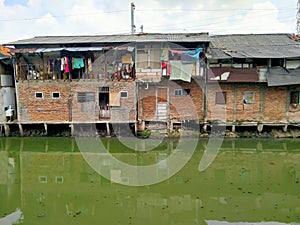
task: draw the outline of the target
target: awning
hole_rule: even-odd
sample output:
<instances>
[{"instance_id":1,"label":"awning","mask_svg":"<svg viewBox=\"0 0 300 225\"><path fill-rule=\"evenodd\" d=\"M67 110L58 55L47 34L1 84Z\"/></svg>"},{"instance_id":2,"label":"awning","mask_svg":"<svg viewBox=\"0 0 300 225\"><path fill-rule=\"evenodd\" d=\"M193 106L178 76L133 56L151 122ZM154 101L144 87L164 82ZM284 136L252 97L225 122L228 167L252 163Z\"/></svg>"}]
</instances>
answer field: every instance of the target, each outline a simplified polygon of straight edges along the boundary
<instances>
[{"instance_id":1,"label":"awning","mask_svg":"<svg viewBox=\"0 0 300 225\"><path fill-rule=\"evenodd\" d=\"M298 67L297 69L289 70L286 69L282 67L276 67L272 68L269 68L266 74L267 76L268 86L280 86L289 85L300 84L300 68Z\"/></svg>"}]
</instances>

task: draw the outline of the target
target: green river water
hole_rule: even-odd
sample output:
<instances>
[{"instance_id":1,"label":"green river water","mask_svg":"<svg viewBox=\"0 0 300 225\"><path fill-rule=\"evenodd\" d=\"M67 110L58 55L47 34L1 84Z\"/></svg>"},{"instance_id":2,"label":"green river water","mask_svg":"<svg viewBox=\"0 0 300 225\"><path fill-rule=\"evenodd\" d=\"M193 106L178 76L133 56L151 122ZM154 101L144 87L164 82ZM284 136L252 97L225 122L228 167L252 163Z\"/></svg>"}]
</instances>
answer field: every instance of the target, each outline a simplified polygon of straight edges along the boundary
<instances>
[{"instance_id":1,"label":"green river water","mask_svg":"<svg viewBox=\"0 0 300 225\"><path fill-rule=\"evenodd\" d=\"M210 158L210 164L203 172L198 170L199 163L204 156L207 139L200 139L192 157L186 165L177 173L165 181L151 185L135 187L114 183L98 174L86 161L77 147L76 140L71 138L1 138L0 143L0 225L22 224L31 225L95 225L196 225L200 224L215 225L229 225L233 224L244 225L260 224L265 225L300 224L300 139L224 139L221 149L214 157ZM136 152L125 147L115 138L102 139L104 145L114 157L127 163L142 165L154 164L162 158L171 154L177 143L177 139L169 139L164 141L155 150L144 152Z\"/></svg>"}]
</instances>

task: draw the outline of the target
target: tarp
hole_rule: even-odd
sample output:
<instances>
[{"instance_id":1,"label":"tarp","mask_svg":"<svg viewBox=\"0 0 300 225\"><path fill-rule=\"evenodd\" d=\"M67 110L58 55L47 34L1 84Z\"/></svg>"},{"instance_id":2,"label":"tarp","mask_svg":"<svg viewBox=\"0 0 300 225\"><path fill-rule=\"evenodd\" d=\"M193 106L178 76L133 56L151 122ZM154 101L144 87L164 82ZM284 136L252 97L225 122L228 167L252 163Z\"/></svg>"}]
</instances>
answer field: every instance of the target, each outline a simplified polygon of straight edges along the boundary
<instances>
[{"instance_id":1,"label":"tarp","mask_svg":"<svg viewBox=\"0 0 300 225\"><path fill-rule=\"evenodd\" d=\"M184 64L180 61L170 61L171 70L170 79L171 80L182 80L187 82L191 82L191 78L192 74L193 64Z\"/></svg>"}]
</instances>

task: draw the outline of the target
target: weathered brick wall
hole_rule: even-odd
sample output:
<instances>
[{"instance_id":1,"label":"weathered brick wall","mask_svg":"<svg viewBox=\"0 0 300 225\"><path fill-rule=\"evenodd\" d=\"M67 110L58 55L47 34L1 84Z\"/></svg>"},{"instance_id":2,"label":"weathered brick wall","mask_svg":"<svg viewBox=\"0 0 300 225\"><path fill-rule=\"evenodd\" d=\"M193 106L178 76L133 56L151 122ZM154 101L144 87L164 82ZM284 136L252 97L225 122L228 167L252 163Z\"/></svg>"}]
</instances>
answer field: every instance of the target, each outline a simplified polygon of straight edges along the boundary
<instances>
[{"instance_id":1,"label":"weathered brick wall","mask_svg":"<svg viewBox=\"0 0 300 225\"><path fill-rule=\"evenodd\" d=\"M223 113L226 112L226 120L229 122L257 122L278 123L282 123L286 122L286 105L288 100L287 97L287 91L286 87L267 87L267 85L253 84L220 84L220 89L218 90L217 85L208 85L208 111L207 120L218 120L219 116L224 118ZM226 100L228 102L224 105L215 105L215 94L217 91L226 92ZM253 104L243 104L243 98L244 92L253 92L254 96L253 100ZM293 117L294 119L297 113L294 113Z\"/></svg>"},{"instance_id":2,"label":"weathered brick wall","mask_svg":"<svg viewBox=\"0 0 300 225\"><path fill-rule=\"evenodd\" d=\"M287 93L287 88L285 87L265 87L265 92L263 116L263 121L265 122L278 123L285 123L287 120L286 113Z\"/></svg>"},{"instance_id":3,"label":"weathered brick wall","mask_svg":"<svg viewBox=\"0 0 300 225\"><path fill-rule=\"evenodd\" d=\"M253 85L241 84L237 84L235 88L236 102L236 116L235 121L239 122L250 121L260 121L261 119L261 101L260 103L261 97L261 92L260 88L257 84ZM243 101L243 96L245 92L252 92L254 96L253 97L253 103L249 104L244 104Z\"/></svg>"},{"instance_id":4,"label":"weathered brick wall","mask_svg":"<svg viewBox=\"0 0 300 225\"><path fill-rule=\"evenodd\" d=\"M203 114L202 107L203 109L202 98L203 98L202 93L202 87L195 82L193 81L190 83L178 83L172 82L169 90L170 98L170 119L173 120L177 120L179 121L189 119L196 120L198 121L203 119ZM190 91L190 95L182 96L175 96L174 93L176 89L189 89Z\"/></svg>"},{"instance_id":5,"label":"weathered brick wall","mask_svg":"<svg viewBox=\"0 0 300 225\"><path fill-rule=\"evenodd\" d=\"M17 84L19 104L19 112L20 116L19 121L23 122L46 121L69 121L69 107L68 103L69 93L69 84L61 82L42 82L37 81L33 82L26 82ZM60 99L52 99L52 92L60 92ZM35 98L35 92L43 92L43 98L39 99Z\"/></svg>"},{"instance_id":6,"label":"weathered brick wall","mask_svg":"<svg viewBox=\"0 0 300 225\"><path fill-rule=\"evenodd\" d=\"M149 85L147 90L144 85L140 85L138 92L139 105L138 103L139 120L144 120L149 121L157 119L156 116L157 107L156 106L158 96L158 89L166 88L167 92L167 99L161 99L162 102L169 102L169 113L168 118L171 120L179 121L187 119L201 120L203 118L203 114L202 110L203 106L202 101L202 91L201 87L197 83L193 81L191 83L179 82L175 82L172 81L168 82L162 82L155 85ZM173 92L177 89L190 89L190 95L179 96L175 96Z\"/></svg>"},{"instance_id":7,"label":"weathered brick wall","mask_svg":"<svg viewBox=\"0 0 300 225\"><path fill-rule=\"evenodd\" d=\"M143 85L140 85L138 91L138 120L144 120L148 121L153 120L156 118L156 86L153 86L149 85L147 90Z\"/></svg>"},{"instance_id":8,"label":"weathered brick wall","mask_svg":"<svg viewBox=\"0 0 300 225\"><path fill-rule=\"evenodd\" d=\"M111 118L108 120L115 121L122 121L135 120L136 115L135 98L135 86L134 82L107 82L103 81L99 82L79 81L81 82L72 82L71 86L72 100L72 121L99 121L99 87L109 87L109 91L113 93L118 93L122 91L128 91L128 98L120 98L120 106L110 106L110 114ZM78 102L77 97L77 92L91 92L95 94L95 101L82 103Z\"/></svg>"},{"instance_id":9,"label":"weathered brick wall","mask_svg":"<svg viewBox=\"0 0 300 225\"><path fill-rule=\"evenodd\" d=\"M234 106L234 92L233 85L231 84L220 84L220 86L213 84L209 84L207 87L207 115L206 119L209 121L215 121L215 120L224 122L225 120L228 121L233 121L234 117L233 118ZM216 104L215 102L216 96L216 92L226 92L226 104Z\"/></svg>"},{"instance_id":10,"label":"weathered brick wall","mask_svg":"<svg viewBox=\"0 0 300 225\"><path fill-rule=\"evenodd\" d=\"M44 82L40 81L32 81L28 82L18 83L18 89L20 113L19 121L23 122L46 121L57 121L62 122L71 120L72 121L99 121L99 87L108 86L111 92L128 91L128 98L120 98L120 106L111 107L111 120L116 121L131 120L135 120L136 113L135 110L135 87L134 82L99 82L81 81L77 82L51 81ZM95 101L89 102L79 103L77 99L77 92L93 92L95 97ZM43 92L43 99L35 99L35 92ZM60 92L60 99L52 99L52 92Z\"/></svg>"}]
</instances>

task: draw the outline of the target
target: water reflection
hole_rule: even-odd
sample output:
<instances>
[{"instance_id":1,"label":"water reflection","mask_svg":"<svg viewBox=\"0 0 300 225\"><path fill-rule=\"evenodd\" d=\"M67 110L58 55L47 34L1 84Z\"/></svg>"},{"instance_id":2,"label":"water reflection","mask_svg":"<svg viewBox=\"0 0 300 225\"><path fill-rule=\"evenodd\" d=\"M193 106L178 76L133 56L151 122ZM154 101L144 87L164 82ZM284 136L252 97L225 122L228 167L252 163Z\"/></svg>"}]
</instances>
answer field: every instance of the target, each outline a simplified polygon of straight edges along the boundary
<instances>
[{"instance_id":1,"label":"water reflection","mask_svg":"<svg viewBox=\"0 0 300 225\"><path fill-rule=\"evenodd\" d=\"M10 214L5 216L2 218L0 218L0 225L10 225L22 223L23 217L23 215L20 209L17 209L16 211Z\"/></svg>"},{"instance_id":2,"label":"water reflection","mask_svg":"<svg viewBox=\"0 0 300 225\"><path fill-rule=\"evenodd\" d=\"M202 173L198 171L199 162L203 158L206 140L200 140L197 149L188 164L174 176L164 182L155 185L142 187L130 187L117 184L102 177L87 164L72 139L54 139L2 139L0 155L0 217L4 218L12 212L19 208L24 216L23 224L117 224L177 224L188 225L192 224L225 225L237 224L244 225L257 224L261 225L278 224L289 224L299 222L300 208L299 204L300 200L299 182L300 172L300 140L225 140L220 151ZM106 139L102 141L114 156L120 160L135 165L149 165L162 160L174 150L172 146L176 146L176 140L169 140L157 149L147 152L135 152L125 148L115 139ZM118 173L118 168L110 168L109 163L102 160L101 169L111 176L118 176L126 182L126 175ZM167 165L160 164L162 171L167 173Z\"/></svg>"}]
</instances>

